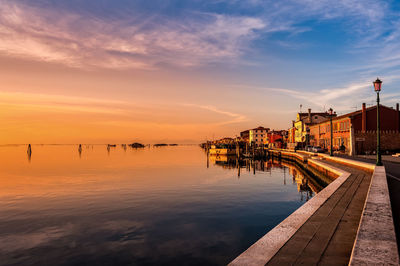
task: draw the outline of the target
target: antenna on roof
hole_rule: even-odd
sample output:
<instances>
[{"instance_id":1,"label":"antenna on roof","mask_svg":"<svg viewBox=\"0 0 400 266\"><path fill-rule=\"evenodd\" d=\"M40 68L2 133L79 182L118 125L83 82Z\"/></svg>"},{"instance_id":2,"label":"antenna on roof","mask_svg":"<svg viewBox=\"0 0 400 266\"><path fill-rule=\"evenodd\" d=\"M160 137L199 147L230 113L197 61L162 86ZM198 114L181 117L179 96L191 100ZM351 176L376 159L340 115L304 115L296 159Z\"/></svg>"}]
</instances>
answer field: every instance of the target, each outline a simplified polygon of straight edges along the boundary
<instances>
[{"instance_id":1,"label":"antenna on roof","mask_svg":"<svg viewBox=\"0 0 400 266\"><path fill-rule=\"evenodd\" d=\"M358 107L357 106L357 105L353 107L351 107L355 109L356 112Z\"/></svg>"},{"instance_id":2,"label":"antenna on roof","mask_svg":"<svg viewBox=\"0 0 400 266\"><path fill-rule=\"evenodd\" d=\"M300 113L302 113L302 104L300 104Z\"/></svg>"}]
</instances>

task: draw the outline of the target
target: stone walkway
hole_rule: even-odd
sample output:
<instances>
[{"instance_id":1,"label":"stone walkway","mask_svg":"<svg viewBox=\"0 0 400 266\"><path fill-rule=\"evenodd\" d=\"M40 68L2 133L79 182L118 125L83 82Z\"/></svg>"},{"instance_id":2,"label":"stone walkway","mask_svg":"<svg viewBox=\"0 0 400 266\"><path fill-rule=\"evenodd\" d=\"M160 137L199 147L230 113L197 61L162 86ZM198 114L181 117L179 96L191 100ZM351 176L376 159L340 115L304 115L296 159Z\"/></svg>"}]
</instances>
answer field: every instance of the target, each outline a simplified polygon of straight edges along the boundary
<instances>
[{"instance_id":1,"label":"stone walkway","mask_svg":"<svg viewBox=\"0 0 400 266\"><path fill-rule=\"evenodd\" d=\"M390 158L387 156L383 156L382 158L386 171L390 197L392 208L392 212L397 239L398 249L400 255L400 162L394 162L395 160L399 160L400 158L398 158L387 160ZM375 155L372 159L365 156L358 156L354 157L348 156L341 156L341 157L354 160L371 163L376 163L376 159Z\"/></svg>"},{"instance_id":2,"label":"stone walkway","mask_svg":"<svg viewBox=\"0 0 400 266\"><path fill-rule=\"evenodd\" d=\"M348 265L355 240L361 216L371 179L372 173L324 160L323 162L327 163L351 173L350 177L337 190L306 222L292 237L275 255L266 265L298 265L302 264L309 265Z\"/></svg>"}]
</instances>

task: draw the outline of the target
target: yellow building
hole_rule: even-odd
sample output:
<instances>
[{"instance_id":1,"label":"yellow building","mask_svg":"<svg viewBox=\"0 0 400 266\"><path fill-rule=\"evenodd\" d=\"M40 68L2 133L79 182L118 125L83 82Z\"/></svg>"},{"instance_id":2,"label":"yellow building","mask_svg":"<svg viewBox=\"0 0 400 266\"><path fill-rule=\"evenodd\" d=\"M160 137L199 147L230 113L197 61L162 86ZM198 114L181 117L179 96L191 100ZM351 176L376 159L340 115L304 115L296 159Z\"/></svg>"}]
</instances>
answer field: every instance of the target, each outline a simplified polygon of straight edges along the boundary
<instances>
[{"instance_id":1,"label":"yellow building","mask_svg":"<svg viewBox=\"0 0 400 266\"><path fill-rule=\"evenodd\" d=\"M294 139L295 143L301 143L305 145L308 145L309 139L309 126L315 124L326 121L329 119L329 113L325 112L312 113L310 108L307 113L297 113L296 121L294 121Z\"/></svg>"}]
</instances>

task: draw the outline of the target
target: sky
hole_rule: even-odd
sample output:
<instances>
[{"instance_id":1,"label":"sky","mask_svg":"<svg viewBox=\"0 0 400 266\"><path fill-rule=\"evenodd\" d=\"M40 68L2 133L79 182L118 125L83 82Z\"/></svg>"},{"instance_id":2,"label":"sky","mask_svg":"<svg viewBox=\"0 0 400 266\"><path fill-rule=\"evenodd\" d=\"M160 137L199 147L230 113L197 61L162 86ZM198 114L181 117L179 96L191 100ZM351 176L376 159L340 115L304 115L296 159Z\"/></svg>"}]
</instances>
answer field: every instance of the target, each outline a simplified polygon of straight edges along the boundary
<instances>
[{"instance_id":1,"label":"sky","mask_svg":"<svg viewBox=\"0 0 400 266\"><path fill-rule=\"evenodd\" d=\"M300 110L324 111L332 107L340 115L360 108L363 101L372 106L376 97L371 83L378 77L383 81L381 96L382 104L393 107L400 99L400 92L397 87L400 77L400 5L399 1L301 0L264 1L258 0L67 0L0 0L0 144L37 143L128 143L136 141L146 143L195 143L226 136L233 137L245 129L263 126L273 129L288 129Z\"/></svg>"}]
</instances>

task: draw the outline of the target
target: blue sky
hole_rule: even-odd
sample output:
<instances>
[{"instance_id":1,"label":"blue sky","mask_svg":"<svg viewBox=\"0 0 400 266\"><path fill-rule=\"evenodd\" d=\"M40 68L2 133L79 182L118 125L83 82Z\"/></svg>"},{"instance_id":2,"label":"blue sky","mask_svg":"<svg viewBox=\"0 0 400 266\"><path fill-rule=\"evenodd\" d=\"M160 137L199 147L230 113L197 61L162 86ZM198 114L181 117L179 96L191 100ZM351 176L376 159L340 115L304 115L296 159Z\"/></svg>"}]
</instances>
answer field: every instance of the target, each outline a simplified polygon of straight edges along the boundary
<instances>
[{"instance_id":1,"label":"blue sky","mask_svg":"<svg viewBox=\"0 0 400 266\"><path fill-rule=\"evenodd\" d=\"M74 88L42 82L33 89L26 84L35 84L34 78L25 77L26 85L1 88L8 93L48 94L72 97L92 97L95 90L99 97L118 101L135 99L145 103L169 106L171 110L178 106L182 108L181 113L194 113L206 110L212 115L221 115L219 122L208 125L202 122L197 126L213 126L216 135L234 134L235 130L262 124L274 128L288 128L301 103L304 109L309 107L319 112L333 107L339 113L353 111L363 103L372 104L375 98L371 82L378 76L383 80L382 103L391 106L400 101L400 91L396 88L400 77L400 3L395 1L305 0L272 1L246 0L175 1L163 0L132 1L126 0L106 0L98 1L84 0L56 1L0 0L0 60L10 63L15 74L21 71L21 65L29 70L47 69L40 74L45 77L54 72L55 81L63 84L64 73L68 71L73 79L83 80ZM102 83L118 80L122 85L99 89L98 81L106 77L111 77ZM203 121L207 114L202 117L198 113L188 120ZM214 134L203 130L200 134Z\"/></svg>"}]
</instances>

